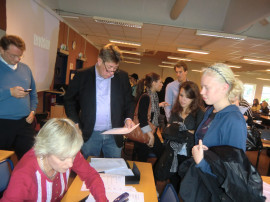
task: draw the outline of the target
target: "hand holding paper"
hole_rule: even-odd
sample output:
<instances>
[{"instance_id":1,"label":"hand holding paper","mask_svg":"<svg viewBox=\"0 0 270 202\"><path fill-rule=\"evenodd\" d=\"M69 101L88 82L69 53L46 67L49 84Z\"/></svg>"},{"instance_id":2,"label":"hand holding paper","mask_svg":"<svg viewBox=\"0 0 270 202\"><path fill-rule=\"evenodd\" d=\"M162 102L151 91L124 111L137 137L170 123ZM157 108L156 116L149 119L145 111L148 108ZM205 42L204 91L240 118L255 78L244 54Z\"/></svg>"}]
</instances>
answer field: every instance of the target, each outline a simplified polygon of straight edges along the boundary
<instances>
[{"instance_id":1,"label":"hand holding paper","mask_svg":"<svg viewBox=\"0 0 270 202\"><path fill-rule=\"evenodd\" d=\"M106 131L101 134L117 135L120 135L127 134L131 132L137 127L140 125L138 124L136 125L129 129L130 128L121 127L123 128L114 128Z\"/></svg>"}]
</instances>

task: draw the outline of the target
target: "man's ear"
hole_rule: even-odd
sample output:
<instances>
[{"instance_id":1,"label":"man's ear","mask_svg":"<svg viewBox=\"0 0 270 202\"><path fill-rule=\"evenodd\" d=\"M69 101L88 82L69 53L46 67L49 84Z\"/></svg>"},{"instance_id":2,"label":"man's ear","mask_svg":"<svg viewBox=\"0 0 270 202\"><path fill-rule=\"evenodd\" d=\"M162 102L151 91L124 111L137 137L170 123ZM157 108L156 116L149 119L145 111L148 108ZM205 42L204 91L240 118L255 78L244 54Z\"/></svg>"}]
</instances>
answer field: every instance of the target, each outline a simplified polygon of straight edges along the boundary
<instances>
[{"instance_id":1,"label":"man's ear","mask_svg":"<svg viewBox=\"0 0 270 202\"><path fill-rule=\"evenodd\" d=\"M103 61L99 56L97 62L100 67L101 65L103 62Z\"/></svg>"},{"instance_id":2,"label":"man's ear","mask_svg":"<svg viewBox=\"0 0 270 202\"><path fill-rule=\"evenodd\" d=\"M2 55L4 53L4 49L0 46L0 54Z\"/></svg>"}]
</instances>

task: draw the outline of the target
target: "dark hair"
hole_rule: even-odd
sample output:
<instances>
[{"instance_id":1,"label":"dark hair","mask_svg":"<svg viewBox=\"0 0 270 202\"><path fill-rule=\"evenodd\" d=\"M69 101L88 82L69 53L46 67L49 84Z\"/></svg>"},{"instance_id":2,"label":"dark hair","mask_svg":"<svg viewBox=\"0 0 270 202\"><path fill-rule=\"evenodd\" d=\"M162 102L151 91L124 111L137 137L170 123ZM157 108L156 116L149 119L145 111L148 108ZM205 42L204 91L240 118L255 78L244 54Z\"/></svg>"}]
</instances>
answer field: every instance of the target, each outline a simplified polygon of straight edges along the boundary
<instances>
[{"instance_id":1,"label":"dark hair","mask_svg":"<svg viewBox=\"0 0 270 202\"><path fill-rule=\"evenodd\" d=\"M185 65L187 64L181 61L179 62L178 62L174 65L174 69L176 72L176 68L184 67L183 68L183 70L186 72L188 69L187 65Z\"/></svg>"},{"instance_id":2,"label":"dark hair","mask_svg":"<svg viewBox=\"0 0 270 202\"><path fill-rule=\"evenodd\" d=\"M255 106L259 105L259 101L256 97L253 101L253 105L251 106ZM255 100L255 105L254 103Z\"/></svg>"},{"instance_id":3,"label":"dark hair","mask_svg":"<svg viewBox=\"0 0 270 202\"><path fill-rule=\"evenodd\" d=\"M137 81L138 79L138 75L135 73L134 73L129 76L133 78Z\"/></svg>"},{"instance_id":4,"label":"dark hair","mask_svg":"<svg viewBox=\"0 0 270 202\"><path fill-rule=\"evenodd\" d=\"M155 81L156 83L159 79L160 81L160 75L157 74L153 72L152 72L147 74L146 73L145 78L144 78L140 80L139 81L137 85L135 101L137 102L142 94L145 92L145 87L150 88L152 87L152 83Z\"/></svg>"},{"instance_id":5,"label":"dark hair","mask_svg":"<svg viewBox=\"0 0 270 202\"><path fill-rule=\"evenodd\" d=\"M101 49L99 53L99 57L104 61L102 62L115 62L113 63L118 64L122 59L122 55L120 50L116 45L112 44L108 44L106 45Z\"/></svg>"},{"instance_id":6,"label":"dark hair","mask_svg":"<svg viewBox=\"0 0 270 202\"><path fill-rule=\"evenodd\" d=\"M183 109L179 101L179 97L181 89L184 89L186 94L187 98L192 99L193 99L189 107L190 110L192 115L195 116L198 109L204 109L204 104L202 98L200 94L200 91L197 84L191 81L186 81L180 85L179 90L178 96L174 105L172 109L172 113L174 113L178 114L183 111Z\"/></svg>"},{"instance_id":7,"label":"dark hair","mask_svg":"<svg viewBox=\"0 0 270 202\"><path fill-rule=\"evenodd\" d=\"M162 86L165 86L166 89L166 86L170 83L174 81L175 80L171 77L167 77L164 82L164 85Z\"/></svg>"},{"instance_id":8,"label":"dark hair","mask_svg":"<svg viewBox=\"0 0 270 202\"><path fill-rule=\"evenodd\" d=\"M7 35L3 36L0 40L0 45L3 49L4 50L8 50L8 49L11 44L15 46L21 50L21 51L25 51L26 48L25 43L20 37L13 35Z\"/></svg>"}]
</instances>

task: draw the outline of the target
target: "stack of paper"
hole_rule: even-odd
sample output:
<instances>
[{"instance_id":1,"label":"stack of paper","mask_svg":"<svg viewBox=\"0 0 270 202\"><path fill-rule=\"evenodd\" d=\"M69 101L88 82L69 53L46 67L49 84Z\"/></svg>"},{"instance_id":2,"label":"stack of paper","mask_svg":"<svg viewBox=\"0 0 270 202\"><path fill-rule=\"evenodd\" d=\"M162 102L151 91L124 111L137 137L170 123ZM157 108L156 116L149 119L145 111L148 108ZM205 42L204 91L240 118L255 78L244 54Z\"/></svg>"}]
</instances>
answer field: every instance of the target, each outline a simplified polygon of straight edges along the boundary
<instances>
[{"instance_id":1,"label":"stack of paper","mask_svg":"<svg viewBox=\"0 0 270 202\"><path fill-rule=\"evenodd\" d=\"M91 162L90 164L97 172L101 173L105 173L119 175L128 176L132 176L134 175L131 169L128 168L127 165L126 161L122 158L91 158Z\"/></svg>"}]
</instances>

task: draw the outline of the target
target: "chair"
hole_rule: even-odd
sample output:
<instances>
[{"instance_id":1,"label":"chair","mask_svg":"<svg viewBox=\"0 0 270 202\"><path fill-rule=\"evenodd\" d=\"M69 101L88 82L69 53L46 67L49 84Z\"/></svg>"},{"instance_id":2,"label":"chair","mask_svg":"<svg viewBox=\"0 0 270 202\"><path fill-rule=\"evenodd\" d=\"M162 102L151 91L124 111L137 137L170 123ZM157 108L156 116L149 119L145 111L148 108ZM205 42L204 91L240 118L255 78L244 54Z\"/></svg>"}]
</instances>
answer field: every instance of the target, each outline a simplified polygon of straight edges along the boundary
<instances>
[{"instance_id":1,"label":"chair","mask_svg":"<svg viewBox=\"0 0 270 202\"><path fill-rule=\"evenodd\" d=\"M167 184L160 198L159 197L159 202L178 202L180 201L176 192L172 184L168 183L170 184Z\"/></svg>"},{"instance_id":2,"label":"chair","mask_svg":"<svg viewBox=\"0 0 270 202\"><path fill-rule=\"evenodd\" d=\"M14 167L12 161L10 159L6 159L1 162L0 163L0 180L1 178L0 183L0 193L4 191L7 188L11 174L10 170L11 168L11 172L12 171ZM10 169L9 167L10 165Z\"/></svg>"}]
</instances>

